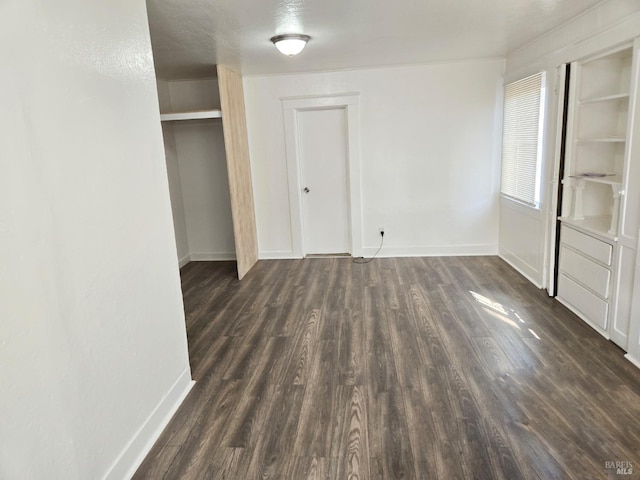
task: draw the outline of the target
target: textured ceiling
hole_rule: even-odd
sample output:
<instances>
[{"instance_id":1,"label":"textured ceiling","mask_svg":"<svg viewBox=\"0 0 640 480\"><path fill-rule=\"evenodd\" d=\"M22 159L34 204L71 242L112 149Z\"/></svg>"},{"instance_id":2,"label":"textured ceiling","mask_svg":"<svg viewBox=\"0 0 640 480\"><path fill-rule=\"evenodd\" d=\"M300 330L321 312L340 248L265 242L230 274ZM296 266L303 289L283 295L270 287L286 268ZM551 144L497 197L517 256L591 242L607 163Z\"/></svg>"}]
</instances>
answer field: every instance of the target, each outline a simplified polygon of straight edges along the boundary
<instances>
[{"instance_id":1,"label":"textured ceiling","mask_svg":"<svg viewBox=\"0 0 640 480\"><path fill-rule=\"evenodd\" d=\"M224 64L244 74L259 74L300 72L459 60L474 58L501 57L573 18L602 1L594 0L387 0L147 0L152 41L158 77L169 79L192 78L213 75L215 63ZM295 58L280 55L268 39L279 33L304 33L313 37L306 49Z\"/></svg>"}]
</instances>

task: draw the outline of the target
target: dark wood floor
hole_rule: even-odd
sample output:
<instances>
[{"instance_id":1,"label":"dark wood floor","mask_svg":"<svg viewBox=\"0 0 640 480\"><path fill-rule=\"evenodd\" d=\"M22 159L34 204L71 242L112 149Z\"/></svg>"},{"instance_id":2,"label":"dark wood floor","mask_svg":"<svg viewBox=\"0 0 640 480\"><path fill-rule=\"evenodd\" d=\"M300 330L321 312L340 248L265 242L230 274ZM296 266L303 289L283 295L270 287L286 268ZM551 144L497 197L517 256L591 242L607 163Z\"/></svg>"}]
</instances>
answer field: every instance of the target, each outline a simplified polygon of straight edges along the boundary
<instances>
[{"instance_id":1,"label":"dark wood floor","mask_svg":"<svg viewBox=\"0 0 640 480\"><path fill-rule=\"evenodd\" d=\"M458 479L570 479L637 478L640 467L640 371L623 359L623 352L595 332L496 257L382 258L363 265L344 258L260 261L242 282L237 282L233 263L190 263L182 272L191 365L196 385L138 471L135 479ZM630 462L635 475L618 475L609 462Z\"/></svg>"}]
</instances>

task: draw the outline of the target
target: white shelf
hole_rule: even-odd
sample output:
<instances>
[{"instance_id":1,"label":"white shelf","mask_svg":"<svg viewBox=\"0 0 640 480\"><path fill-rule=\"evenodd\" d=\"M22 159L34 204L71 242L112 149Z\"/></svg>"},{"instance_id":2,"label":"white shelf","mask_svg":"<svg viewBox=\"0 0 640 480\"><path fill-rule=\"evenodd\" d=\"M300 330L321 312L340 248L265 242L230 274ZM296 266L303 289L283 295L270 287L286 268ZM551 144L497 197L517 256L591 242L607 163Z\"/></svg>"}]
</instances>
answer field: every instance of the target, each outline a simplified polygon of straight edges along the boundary
<instances>
[{"instance_id":1,"label":"white shelf","mask_svg":"<svg viewBox=\"0 0 640 480\"><path fill-rule=\"evenodd\" d=\"M600 177L588 176L583 176L579 175L571 176L570 178L578 180L583 180L588 182L604 184L613 186L620 189L622 184L622 180L621 176L616 174L617 175L612 175Z\"/></svg>"},{"instance_id":2,"label":"white shelf","mask_svg":"<svg viewBox=\"0 0 640 480\"><path fill-rule=\"evenodd\" d=\"M560 221L572 226L579 230L583 231L585 233L595 235L609 241L617 241L617 236L609 233L612 219L611 215L604 215L602 216L596 216L586 217L582 219L574 219L570 217L559 217Z\"/></svg>"},{"instance_id":3,"label":"white shelf","mask_svg":"<svg viewBox=\"0 0 640 480\"><path fill-rule=\"evenodd\" d=\"M578 142L589 142L610 143L622 143L626 141L626 138L622 136L609 136L607 137L602 137L582 138L578 138Z\"/></svg>"},{"instance_id":4,"label":"white shelf","mask_svg":"<svg viewBox=\"0 0 640 480\"><path fill-rule=\"evenodd\" d=\"M205 110L185 112L170 113L160 114L161 121L165 122L170 121L196 120L201 119L209 119L222 118L222 113L220 109L213 110Z\"/></svg>"},{"instance_id":5,"label":"white shelf","mask_svg":"<svg viewBox=\"0 0 640 480\"><path fill-rule=\"evenodd\" d=\"M588 98L580 100L580 104L588 104L601 102L605 102L623 100L628 100L630 95L629 93L620 93L616 94Z\"/></svg>"}]
</instances>

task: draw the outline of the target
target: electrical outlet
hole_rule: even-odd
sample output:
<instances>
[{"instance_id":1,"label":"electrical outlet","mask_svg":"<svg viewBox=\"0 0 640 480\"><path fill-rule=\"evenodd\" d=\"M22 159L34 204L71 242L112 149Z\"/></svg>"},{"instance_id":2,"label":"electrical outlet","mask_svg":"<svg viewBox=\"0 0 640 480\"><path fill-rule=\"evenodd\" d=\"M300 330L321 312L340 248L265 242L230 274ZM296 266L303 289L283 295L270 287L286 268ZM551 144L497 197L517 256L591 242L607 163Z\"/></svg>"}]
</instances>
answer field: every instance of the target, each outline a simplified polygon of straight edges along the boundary
<instances>
[{"instance_id":1,"label":"electrical outlet","mask_svg":"<svg viewBox=\"0 0 640 480\"><path fill-rule=\"evenodd\" d=\"M385 230L383 226L379 226L378 229L380 235L383 236L385 232Z\"/></svg>"}]
</instances>

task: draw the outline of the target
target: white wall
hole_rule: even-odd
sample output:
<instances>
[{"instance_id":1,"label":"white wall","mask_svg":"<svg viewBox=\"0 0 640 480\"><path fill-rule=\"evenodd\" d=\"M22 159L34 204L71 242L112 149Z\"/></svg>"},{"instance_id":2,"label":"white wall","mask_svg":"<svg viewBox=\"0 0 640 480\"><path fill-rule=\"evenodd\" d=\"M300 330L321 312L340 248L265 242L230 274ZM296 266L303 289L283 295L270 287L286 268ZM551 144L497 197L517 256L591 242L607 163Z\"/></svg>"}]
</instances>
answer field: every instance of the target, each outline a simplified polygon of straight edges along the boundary
<instances>
[{"instance_id":1,"label":"white wall","mask_svg":"<svg viewBox=\"0 0 640 480\"><path fill-rule=\"evenodd\" d=\"M165 147L172 201L178 251L181 265L190 260L226 260L235 258L235 249L224 141L221 119L171 122L163 125ZM220 103L217 79L203 79L167 81L159 80L158 84L167 87L158 90L162 112L179 112L220 108Z\"/></svg>"},{"instance_id":2,"label":"white wall","mask_svg":"<svg viewBox=\"0 0 640 480\"><path fill-rule=\"evenodd\" d=\"M500 231L499 255L513 266L537 286L541 288L544 281L545 243L545 220L544 211L512 200L506 197L500 197Z\"/></svg>"},{"instance_id":3,"label":"white wall","mask_svg":"<svg viewBox=\"0 0 640 480\"><path fill-rule=\"evenodd\" d=\"M217 78L203 78L201 79L196 79L174 80L168 81L171 106L174 112L179 112L212 109L220 109L220 100L218 83Z\"/></svg>"},{"instance_id":4,"label":"white wall","mask_svg":"<svg viewBox=\"0 0 640 480\"><path fill-rule=\"evenodd\" d=\"M543 161L541 203L540 210L522 206L508 199L501 200L499 253L502 257L523 273L537 286L547 287L552 270L547 268L552 257L554 241L550 233L550 222L555 221L554 182L558 181L555 165L557 122L558 118L557 71L558 66L607 49L627 41L640 34L640 3L636 0L611 0L601 4L550 33L510 53L507 57L506 81L513 81L540 71L547 71L547 111L545 127L545 143Z\"/></svg>"},{"instance_id":5,"label":"white wall","mask_svg":"<svg viewBox=\"0 0 640 480\"><path fill-rule=\"evenodd\" d=\"M182 190L189 249L190 260L226 260L235 258L235 250L228 178L221 120L178 122L174 124L174 129Z\"/></svg>"},{"instance_id":6,"label":"white wall","mask_svg":"<svg viewBox=\"0 0 640 480\"><path fill-rule=\"evenodd\" d=\"M61 0L52 4L31 0L6 0L0 8L1 77L0 146L0 362L0 477L4 480L125 478L191 385L186 337L158 106L144 0L107 3Z\"/></svg>"},{"instance_id":7,"label":"white wall","mask_svg":"<svg viewBox=\"0 0 640 480\"><path fill-rule=\"evenodd\" d=\"M168 177L174 229L177 252L177 257L181 266L189 262L189 248L182 190L176 143L174 132L174 126L172 122L163 122L162 127L166 164ZM158 79L157 83L160 108L161 112L171 112L172 110L168 81Z\"/></svg>"},{"instance_id":8,"label":"white wall","mask_svg":"<svg viewBox=\"0 0 640 480\"><path fill-rule=\"evenodd\" d=\"M408 255L495 254L497 250L498 228L498 206L503 60L494 59L453 63L306 74L244 77L244 84L260 253L261 258L292 256L291 231L290 215L281 98L351 92L360 92L361 157L364 253L372 255L379 243L378 226L385 226L385 248L381 254L391 256Z\"/></svg>"},{"instance_id":9,"label":"white wall","mask_svg":"<svg viewBox=\"0 0 640 480\"><path fill-rule=\"evenodd\" d=\"M635 266L634 264L635 278L632 294L630 321L628 339L628 351L626 358L633 362L640 369L640 281L636 281L640 278L640 255L636 255ZM639 237L639 242L637 251L640 251L640 234Z\"/></svg>"},{"instance_id":10,"label":"white wall","mask_svg":"<svg viewBox=\"0 0 640 480\"><path fill-rule=\"evenodd\" d=\"M176 141L174 131L174 127L172 123L164 123L162 126L166 164L168 176L175 237L176 241L177 257L181 266L189 262L189 247L185 213L182 189L182 182L180 172Z\"/></svg>"}]
</instances>

